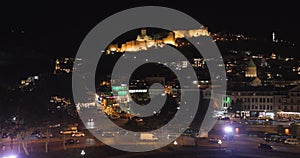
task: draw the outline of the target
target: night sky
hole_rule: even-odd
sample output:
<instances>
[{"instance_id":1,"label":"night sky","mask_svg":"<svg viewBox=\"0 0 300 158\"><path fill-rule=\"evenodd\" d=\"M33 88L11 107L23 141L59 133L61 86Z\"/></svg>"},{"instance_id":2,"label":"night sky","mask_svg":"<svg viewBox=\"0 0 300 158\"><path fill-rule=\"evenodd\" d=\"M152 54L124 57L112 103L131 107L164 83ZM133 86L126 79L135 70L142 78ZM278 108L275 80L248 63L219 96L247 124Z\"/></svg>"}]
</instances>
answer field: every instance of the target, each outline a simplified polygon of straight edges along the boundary
<instances>
[{"instance_id":1,"label":"night sky","mask_svg":"<svg viewBox=\"0 0 300 158\"><path fill-rule=\"evenodd\" d=\"M96 3L82 1L78 2L72 1L62 3L58 1L12 1L8 3L2 3L0 6L0 17L1 21L0 30L0 46L13 45L17 43L40 51L48 55L55 56L61 56L74 55L83 39L88 32L102 20L112 14L125 9L138 6L149 5L155 5L169 7L182 11L192 16L205 26L209 26L209 31L216 32L222 31L236 33L243 33L250 36L265 38L271 38L271 34L274 30L281 39L293 41L298 46L300 43L298 37L300 32L299 30L300 26L299 22L299 7L294 3L286 1L263 4L258 1L233 1L219 2L215 0L210 2L204 1L194 1L186 0L182 1L152 0L123 0L119 2L115 0L104 4L99 1Z\"/></svg>"}]
</instances>

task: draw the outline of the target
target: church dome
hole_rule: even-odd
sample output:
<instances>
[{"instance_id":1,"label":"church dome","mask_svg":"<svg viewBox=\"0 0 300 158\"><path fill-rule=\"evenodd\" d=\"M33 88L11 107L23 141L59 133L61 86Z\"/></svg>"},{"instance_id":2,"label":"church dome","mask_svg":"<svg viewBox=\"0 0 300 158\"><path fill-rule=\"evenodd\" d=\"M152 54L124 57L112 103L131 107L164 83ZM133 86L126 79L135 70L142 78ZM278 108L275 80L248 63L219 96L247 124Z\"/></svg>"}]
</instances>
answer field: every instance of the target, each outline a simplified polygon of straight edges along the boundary
<instances>
[{"instance_id":1,"label":"church dome","mask_svg":"<svg viewBox=\"0 0 300 158\"><path fill-rule=\"evenodd\" d=\"M252 59L251 57L247 65L247 67L256 67L256 66L253 60Z\"/></svg>"}]
</instances>

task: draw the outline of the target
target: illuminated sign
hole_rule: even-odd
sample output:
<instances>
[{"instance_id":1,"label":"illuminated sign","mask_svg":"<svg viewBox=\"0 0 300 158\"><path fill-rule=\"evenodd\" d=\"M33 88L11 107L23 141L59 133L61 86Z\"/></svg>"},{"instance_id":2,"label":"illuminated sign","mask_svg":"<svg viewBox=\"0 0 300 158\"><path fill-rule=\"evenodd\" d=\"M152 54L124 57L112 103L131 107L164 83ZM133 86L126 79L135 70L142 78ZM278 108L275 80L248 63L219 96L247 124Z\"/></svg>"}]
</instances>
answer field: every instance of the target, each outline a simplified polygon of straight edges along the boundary
<instances>
[{"instance_id":1,"label":"illuminated sign","mask_svg":"<svg viewBox=\"0 0 300 158\"><path fill-rule=\"evenodd\" d=\"M231 101L230 97L225 97L224 100L225 103L231 103Z\"/></svg>"},{"instance_id":2,"label":"illuminated sign","mask_svg":"<svg viewBox=\"0 0 300 158\"><path fill-rule=\"evenodd\" d=\"M115 91L126 91L126 86L112 86L112 90Z\"/></svg>"}]
</instances>

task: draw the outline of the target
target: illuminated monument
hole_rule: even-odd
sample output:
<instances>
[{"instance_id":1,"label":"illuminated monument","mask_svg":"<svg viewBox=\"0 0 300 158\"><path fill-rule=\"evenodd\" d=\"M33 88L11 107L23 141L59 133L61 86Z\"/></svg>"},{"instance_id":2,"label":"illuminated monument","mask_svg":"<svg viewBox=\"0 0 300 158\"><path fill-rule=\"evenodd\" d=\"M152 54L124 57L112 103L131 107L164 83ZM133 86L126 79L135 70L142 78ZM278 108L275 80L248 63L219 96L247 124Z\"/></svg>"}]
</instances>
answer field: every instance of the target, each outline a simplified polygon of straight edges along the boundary
<instances>
[{"instance_id":1,"label":"illuminated monument","mask_svg":"<svg viewBox=\"0 0 300 158\"><path fill-rule=\"evenodd\" d=\"M109 45L106 51L107 54L111 54L114 52L118 53L129 52L135 52L145 50L147 50L152 47L162 47L167 44L172 45L177 47L176 39L179 38L190 38L204 36L209 36L208 28L204 27L200 27L202 28L191 30L180 30L172 31L168 33L167 37L160 39L153 39L151 36L147 35L147 30L145 29L141 29L141 33L137 36L136 40L128 41L122 44L121 43L121 47L118 46L118 44L113 44Z\"/></svg>"},{"instance_id":2,"label":"illuminated monument","mask_svg":"<svg viewBox=\"0 0 300 158\"><path fill-rule=\"evenodd\" d=\"M206 27L202 27L198 29L186 30L177 30L173 31L175 34L175 38L190 38L197 37L206 36L210 36L209 31L208 33L208 28Z\"/></svg>"}]
</instances>

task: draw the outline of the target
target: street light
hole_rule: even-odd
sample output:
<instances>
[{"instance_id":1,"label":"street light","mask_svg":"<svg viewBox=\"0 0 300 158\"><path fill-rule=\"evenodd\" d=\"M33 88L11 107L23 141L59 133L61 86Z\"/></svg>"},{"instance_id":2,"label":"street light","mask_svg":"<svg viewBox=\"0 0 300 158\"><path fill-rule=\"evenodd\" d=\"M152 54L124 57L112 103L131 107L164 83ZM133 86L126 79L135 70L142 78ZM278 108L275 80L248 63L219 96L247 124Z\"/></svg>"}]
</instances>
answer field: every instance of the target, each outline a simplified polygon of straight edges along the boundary
<instances>
[{"instance_id":1,"label":"street light","mask_svg":"<svg viewBox=\"0 0 300 158\"><path fill-rule=\"evenodd\" d=\"M222 140L219 139L218 142L220 152L221 150L221 148Z\"/></svg>"},{"instance_id":2,"label":"street light","mask_svg":"<svg viewBox=\"0 0 300 158\"><path fill-rule=\"evenodd\" d=\"M173 141L175 142L173 143L175 146L178 145L177 141Z\"/></svg>"},{"instance_id":3,"label":"street light","mask_svg":"<svg viewBox=\"0 0 300 158\"><path fill-rule=\"evenodd\" d=\"M224 129L225 132L228 133L229 133L233 132L233 128L229 126L226 126Z\"/></svg>"},{"instance_id":4,"label":"street light","mask_svg":"<svg viewBox=\"0 0 300 158\"><path fill-rule=\"evenodd\" d=\"M17 156L15 155L11 155L2 157L3 158L17 158Z\"/></svg>"},{"instance_id":5,"label":"street light","mask_svg":"<svg viewBox=\"0 0 300 158\"><path fill-rule=\"evenodd\" d=\"M85 154L86 154L84 150L82 149L80 154L83 158Z\"/></svg>"},{"instance_id":6,"label":"street light","mask_svg":"<svg viewBox=\"0 0 300 158\"><path fill-rule=\"evenodd\" d=\"M221 146L222 142L223 141L219 139L218 142L219 146Z\"/></svg>"},{"instance_id":7,"label":"street light","mask_svg":"<svg viewBox=\"0 0 300 158\"><path fill-rule=\"evenodd\" d=\"M227 127L224 127L224 130L226 134L224 135L223 139L226 140L232 140L233 136L233 127L229 126L225 126Z\"/></svg>"}]
</instances>

